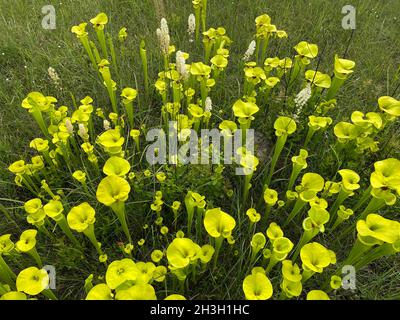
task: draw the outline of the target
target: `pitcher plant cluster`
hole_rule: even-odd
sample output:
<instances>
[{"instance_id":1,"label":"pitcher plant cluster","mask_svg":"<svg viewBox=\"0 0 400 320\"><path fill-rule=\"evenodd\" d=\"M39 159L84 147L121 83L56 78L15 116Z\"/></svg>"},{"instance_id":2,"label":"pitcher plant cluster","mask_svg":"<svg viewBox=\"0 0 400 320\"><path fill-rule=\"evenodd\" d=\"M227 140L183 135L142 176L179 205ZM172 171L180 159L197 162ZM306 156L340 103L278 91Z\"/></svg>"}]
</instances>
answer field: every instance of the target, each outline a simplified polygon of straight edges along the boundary
<instances>
[{"instance_id":1,"label":"pitcher plant cluster","mask_svg":"<svg viewBox=\"0 0 400 320\"><path fill-rule=\"evenodd\" d=\"M108 102L100 106L96 97L74 97L69 105L62 105L55 97L39 92L30 92L21 104L36 122L41 132L29 144L32 156L20 159L9 166L23 202L17 210L30 226L18 234L0 235L0 299L56 299L60 292L48 288L49 278L42 265L49 263L66 272L56 261L49 261L48 250L72 248L75 255L89 261L92 271L81 278L81 290L76 299L99 300L222 298L230 296L252 300L281 299L334 299L342 289L341 268L351 264L358 270L383 257L397 254L400 250L400 223L392 218L391 210L400 195L400 161L394 158L380 159L379 143L400 115L400 101L388 96L379 97L377 108L365 113L355 110L349 119L336 119L337 94L355 70L355 62L339 56L332 57L332 70L318 70L319 46L305 41L293 45L293 51L279 57L271 54L273 46L289 39L287 33L272 23L270 16L263 14L255 19L255 32L248 48L235 63L239 65L240 96L231 104L219 98L229 75L233 42L223 27L207 28L207 1L193 0L193 14L188 18L187 47L198 51L193 55L174 45L167 21L163 18L156 32L158 47L153 49L144 39L134 48L127 48L128 28L123 28L115 35L108 32L108 16L103 13L70 29L81 44L88 63L108 96ZM318 158L320 150L314 146L322 139L326 139L341 161L338 171L333 174L313 171L313 159ZM130 71L119 67L119 62L129 50L138 50L142 73L136 82L123 88L120 74ZM180 148L181 156L170 152L168 161L146 162L146 152L156 158L169 147L170 126L174 129L176 148ZM245 141L254 140L252 131L261 133L272 143L263 157ZM371 172L368 167L352 166L350 159L369 159L373 152L378 158ZM220 149L221 140L227 141L240 132L240 145L232 145L227 157ZM151 72L148 55L150 49L158 52L160 70L156 75ZM189 157L201 157L204 161L194 165L181 160L189 153ZM221 135L209 142L211 129L218 129ZM272 108L270 102L281 98L284 92L279 109ZM154 127L164 143L155 144ZM220 296L214 288L224 286L225 296ZM234 174L237 167L242 169L242 175ZM198 138L202 130L209 132Z\"/></svg>"}]
</instances>

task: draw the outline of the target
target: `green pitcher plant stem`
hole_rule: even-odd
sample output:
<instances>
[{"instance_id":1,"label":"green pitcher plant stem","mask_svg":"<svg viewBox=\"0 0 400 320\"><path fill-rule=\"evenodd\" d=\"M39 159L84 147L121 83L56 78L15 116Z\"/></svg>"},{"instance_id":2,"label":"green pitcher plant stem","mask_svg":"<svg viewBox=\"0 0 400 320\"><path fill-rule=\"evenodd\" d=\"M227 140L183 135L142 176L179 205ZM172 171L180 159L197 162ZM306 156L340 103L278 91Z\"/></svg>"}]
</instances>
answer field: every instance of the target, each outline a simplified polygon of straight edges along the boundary
<instances>
[{"instance_id":1,"label":"green pitcher plant stem","mask_svg":"<svg viewBox=\"0 0 400 320\"><path fill-rule=\"evenodd\" d=\"M356 204L353 208L354 211L357 211L371 196L371 192L372 188L371 184L364 192L357 203Z\"/></svg>"},{"instance_id":2,"label":"green pitcher plant stem","mask_svg":"<svg viewBox=\"0 0 400 320\"><path fill-rule=\"evenodd\" d=\"M92 50L89 40L87 37L84 37L80 39L82 44L88 55L94 69L95 70L97 70L97 64L99 61L97 62Z\"/></svg>"},{"instance_id":3,"label":"green pitcher plant stem","mask_svg":"<svg viewBox=\"0 0 400 320\"><path fill-rule=\"evenodd\" d=\"M5 261L1 254L0 255L0 269L3 273L1 274L8 276L10 279L15 280L16 278L16 276L14 272L13 272Z\"/></svg>"},{"instance_id":4,"label":"green pitcher plant stem","mask_svg":"<svg viewBox=\"0 0 400 320\"><path fill-rule=\"evenodd\" d=\"M297 215L303 208L306 204L305 200L304 202L299 196L296 201L294 205L292 210L286 220L284 226L287 226Z\"/></svg>"},{"instance_id":5,"label":"green pitcher plant stem","mask_svg":"<svg viewBox=\"0 0 400 320\"><path fill-rule=\"evenodd\" d=\"M144 83L146 95L148 95L149 89L149 82L148 67L147 56L146 45L145 40L142 40L140 44L140 55L142 63L143 72L144 78Z\"/></svg>"},{"instance_id":6,"label":"green pitcher plant stem","mask_svg":"<svg viewBox=\"0 0 400 320\"><path fill-rule=\"evenodd\" d=\"M279 136L275 145L274 151L271 162L269 170L264 181L264 186L266 187L270 185L271 179L274 173L277 162L286 142L287 138L287 135L283 135Z\"/></svg>"},{"instance_id":7,"label":"green pitcher plant stem","mask_svg":"<svg viewBox=\"0 0 400 320\"><path fill-rule=\"evenodd\" d=\"M61 218L60 216L56 221L57 224L60 228L70 240L73 243L79 248L81 248L81 245L77 239L73 234L71 230L68 225L67 221L64 214L61 214Z\"/></svg>"},{"instance_id":8,"label":"green pitcher plant stem","mask_svg":"<svg viewBox=\"0 0 400 320\"><path fill-rule=\"evenodd\" d=\"M207 0L201 0L201 15L202 31L204 32L206 31L206 27L207 9Z\"/></svg>"},{"instance_id":9,"label":"green pitcher plant stem","mask_svg":"<svg viewBox=\"0 0 400 320\"><path fill-rule=\"evenodd\" d=\"M269 37L265 38L267 39L263 39L262 43L261 54L261 59L260 63L263 64L266 57L269 41Z\"/></svg>"},{"instance_id":10,"label":"green pitcher plant stem","mask_svg":"<svg viewBox=\"0 0 400 320\"><path fill-rule=\"evenodd\" d=\"M221 247L223 243L224 238L221 236L222 237L215 238L215 248L213 264L213 268L214 270L217 266L218 258Z\"/></svg>"},{"instance_id":11,"label":"green pitcher plant stem","mask_svg":"<svg viewBox=\"0 0 400 320\"><path fill-rule=\"evenodd\" d=\"M250 188L251 188L251 182L250 184L253 174L248 174L244 176L243 191L243 204L245 204L247 200Z\"/></svg>"},{"instance_id":12,"label":"green pitcher plant stem","mask_svg":"<svg viewBox=\"0 0 400 320\"><path fill-rule=\"evenodd\" d=\"M318 232L313 229L309 230L304 230L301 237L299 241L296 249L291 258L294 261L296 261L300 252L301 248L308 243L315 237Z\"/></svg>"},{"instance_id":13,"label":"green pitcher plant stem","mask_svg":"<svg viewBox=\"0 0 400 320\"><path fill-rule=\"evenodd\" d=\"M287 190L292 190L295 182L300 173L302 169L301 167L295 165L292 170L291 175L289 179L289 184L288 182Z\"/></svg>"},{"instance_id":14,"label":"green pitcher plant stem","mask_svg":"<svg viewBox=\"0 0 400 320\"><path fill-rule=\"evenodd\" d=\"M199 40L200 36L200 29L201 11L201 5L197 5L195 9L195 24L196 22L195 29L195 34L196 44Z\"/></svg>"},{"instance_id":15,"label":"green pitcher plant stem","mask_svg":"<svg viewBox=\"0 0 400 320\"><path fill-rule=\"evenodd\" d=\"M314 135L316 131L311 127L309 125L308 129L304 144L305 149L306 148Z\"/></svg>"},{"instance_id":16,"label":"green pitcher plant stem","mask_svg":"<svg viewBox=\"0 0 400 320\"><path fill-rule=\"evenodd\" d=\"M53 300L58 300L56 296L55 295L52 290L48 289L46 289L42 291L42 294L48 298L48 299Z\"/></svg>"},{"instance_id":17,"label":"green pitcher plant stem","mask_svg":"<svg viewBox=\"0 0 400 320\"><path fill-rule=\"evenodd\" d=\"M108 36L108 43L110 50L110 52L112 60L112 64L115 69L116 72L119 79L119 71L117 62L117 58L113 41L111 36L109 34Z\"/></svg>"},{"instance_id":18,"label":"green pitcher plant stem","mask_svg":"<svg viewBox=\"0 0 400 320\"><path fill-rule=\"evenodd\" d=\"M99 52L97 47L95 43L91 41L90 44L95 59L96 69L98 69L98 65L101 61L102 59Z\"/></svg>"},{"instance_id":19,"label":"green pitcher plant stem","mask_svg":"<svg viewBox=\"0 0 400 320\"><path fill-rule=\"evenodd\" d=\"M340 205L349 197L350 193L342 188L341 189L335 201L330 209L330 222L333 222L337 216L337 211Z\"/></svg>"},{"instance_id":20,"label":"green pitcher plant stem","mask_svg":"<svg viewBox=\"0 0 400 320\"><path fill-rule=\"evenodd\" d=\"M96 250L99 256L103 255L103 252L99 243L96 238L94 231L94 227L93 225L89 225L87 229L82 232L85 234L85 235L90 241Z\"/></svg>"},{"instance_id":21,"label":"green pitcher plant stem","mask_svg":"<svg viewBox=\"0 0 400 320\"><path fill-rule=\"evenodd\" d=\"M118 201L113 205L111 207L117 216L125 234L127 236L129 243L132 243L132 239L129 230L126 218L125 207L125 206L124 202L120 202Z\"/></svg>"},{"instance_id":22,"label":"green pitcher plant stem","mask_svg":"<svg viewBox=\"0 0 400 320\"><path fill-rule=\"evenodd\" d=\"M14 282L10 277L8 273L6 272L0 267L0 281L7 284L11 287L14 287Z\"/></svg>"},{"instance_id":23,"label":"green pitcher plant stem","mask_svg":"<svg viewBox=\"0 0 400 320\"><path fill-rule=\"evenodd\" d=\"M102 30L96 29L96 32L100 45L102 51L103 59L108 59L108 53L106 39L105 35L104 30Z\"/></svg>"},{"instance_id":24,"label":"green pitcher plant stem","mask_svg":"<svg viewBox=\"0 0 400 320\"><path fill-rule=\"evenodd\" d=\"M331 86L328 91L325 98L328 101L334 98L337 93L346 80L344 79L342 79L335 76L333 79Z\"/></svg>"},{"instance_id":25,"label":"green pitcher plant stem","mask_svg":"<svg viewBox=\"0 0 400 320\"><path fill-rule=\"evenodd\" d=\"M31 250L27 252L35 261L39 268L42 268L43 266L42 260L41 259L36 249L37 248L35 248L31 249Z\"/></svg>"}]
</instances>

